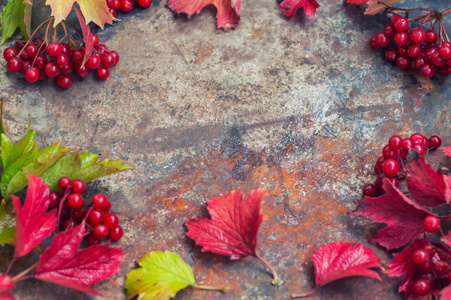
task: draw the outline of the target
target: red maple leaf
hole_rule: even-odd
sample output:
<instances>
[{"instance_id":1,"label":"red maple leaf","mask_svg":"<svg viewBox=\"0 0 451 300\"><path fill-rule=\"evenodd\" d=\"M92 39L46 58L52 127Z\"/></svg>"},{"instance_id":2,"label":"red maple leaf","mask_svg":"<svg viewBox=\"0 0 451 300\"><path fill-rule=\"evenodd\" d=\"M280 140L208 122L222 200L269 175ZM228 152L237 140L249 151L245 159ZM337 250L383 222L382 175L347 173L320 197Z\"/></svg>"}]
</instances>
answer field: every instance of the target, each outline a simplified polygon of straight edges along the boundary
<instances>
[{"instance_id":1,"label":"red maple leaf","mask_svg":"<svg viewBox=\"0 0 451 300\"><path fill-rule=\"evenodd\" d=\"M188 229L187 236L196 241L197 244L203 247L202 252L211 252L219 254L231 256L232 261L249 256L254 256L260 259L272 272L274 277L273 284L277 284L277 275L270 265L265 261L256 253L257 235L258 231L263 219L260 213L261 203L265 193L265 189L251 190L245 204L242 195L239 191L233 191L225 196L213 198L209 200L207 209L212 219L198 217L189 221L185 224Z\"/></svg>"},{"instance_id":2,"label":"red maple leaf","mask_svg":"<svg viewBox=\"0 0 451 300\"><path fill-rule=\"evenodd\" d=\"M296 13L299 8L304 7L304 11L306 15L310 16L311 20L316 12L316 9L320 7L316 0L285 0L280 3L281 8L280 9L288 19L291 19Z\"/></svg>"},{"instance_id":3,"label":"red maple leaf","mask_svg":"<svg viewBox=\"0 0 451 300\"><path fill-rule=\"evenodd\" d=\"M12 281L10 276L4 275L1 272L0 274L0 293L2 293L6 291L15 287L15 285Z\"/></svg>"},{"instance_id":4,"label":"red maple leaf","mask_svg":"<svg viewBox=\"0 0 451 300\"><path fill-rule=\"evenodd\" d=\"M446 188L443 175L437 172L429 165L425 163L424 158L418 156L415 160L411 160L408 162L406 167L407 171L407 181L409 190L413 199L417 201L421 205L430 207L434 207L445 203L445 190Z\"/></svg>"},{"instance_id":5,"label":"red maple leaf","mask_svg":"<svg viewBox=\"0 0 451 300\"><path fill-rule=\"evenodd\" d=\"M354 276L366 276L375 278L381 281L382 280L377 273L369 268L381 268L381 263L377 256L368 248L364 247L360 244L346 243L331 243L326 245L321 245L319 249L312 255L312 258L315 270L315 275L316 287L307 293L299 294L293 294L292 297L302 297L307 296L315 292L317 288L339 279Z\"/></svg>"},{"instance_id":6,"label":"red maple leaf","mask_svg":"<svg viewBox=\"0 0 451 300\"><path fill-rule=\"evenodd\" d=\"M408 198L398 189L385 178L383 179L383 188L387 194L374 198L366 197L359 201L361 205L357 211L351 214L353 215L366 217L375 222L386 223L387 227L379 231L370 241L376 242L385 247L389 250L401 247L409 242L420 234L424 233L423 221L426 216L433 214Z\"/></svg>"},{"instance_id":7,"label":"red maple leaf","mask_svg":"<svg viewBox=\"0 0 451 300\"><path fill-rule=\"evenodd\" d=\"M102 295L89 285L95 282L106 279L115 273L120 271L118 265L123 259L123 251L119 248L109 247L109 244L95 245L79 251L78 247L83 238L85 231L85 223L83 222L74 228L65 231L55 236L52 245L45 250L41 256L36 269L34 276L36 278L83 291L91 294Z\"/></svg>"},{"instance_id":8,"label":"red maple leaf","mask_svg":"<svg viewBox=\"0 0 451 300\"><path fill-rule=\"evenodd\" d=\"M213 4L217 9L217 27L222 28L226 31L232 28L235 28L239 22L240 18L240 0L169 0L167 5L170 9L176 13L185 13L189 16L192 16L194 14L199 14L204 7Z\"/></svg>"},{"instance_id":9,"label":"red maple leaf","mask_svg":"<svg viewBox=\"0 0 451 300\"><path fill-rule=\"evenodd\" d=\"M22 207L19 199L15 196L11 196L13 202L15 207L16 217L15 248L15 256L20 257L29 253L35 246L39 244L54 231L55 226L57 225L56 214L55 210L46 213L50 203L49 195L50 191L48 185L44 185L42 178L32 175L28 175L28 187L24 206Z\"/></svg>"}]
</instances>

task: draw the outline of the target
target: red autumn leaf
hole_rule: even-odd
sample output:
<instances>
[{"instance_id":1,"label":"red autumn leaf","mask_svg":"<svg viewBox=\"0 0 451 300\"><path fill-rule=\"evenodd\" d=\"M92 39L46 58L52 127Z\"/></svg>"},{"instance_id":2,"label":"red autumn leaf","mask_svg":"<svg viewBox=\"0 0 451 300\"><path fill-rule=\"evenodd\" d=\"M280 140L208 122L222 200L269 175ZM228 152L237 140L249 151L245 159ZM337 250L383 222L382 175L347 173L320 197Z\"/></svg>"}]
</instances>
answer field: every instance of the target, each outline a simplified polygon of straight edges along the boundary
<instances>
[{"instance_id":1,"label":"red autumn leaf","mask_svg":"<svg viewBox=\"0 0 451 300\"><path fill-rule=\"evenodd\" d=\"M447 156L451 157L451 147L444 147L440 148L446 156Z\"/></svg>"},{"instance_id":2,"label":"red autumn leaf","mask_svg":"<svg viewBox=\"0 0 451 300\"><path fill-rule=\"evenodd\" d=\"M4 293L0 293L0 300L14 300L16 299L14 295L10 292L6 292Z\"/></svg>"},{"instance_id":3,"label":"red autumn leaf","mask_svg":"<svg viewBox=\"0 0 451 300\"><path fill-rule=\"evenodd\" d=\"M365 4L369 1L367 0L347 0L347 3L356 4L358 5Z\"/></svg>"},{"instance_id":4,"label":"red autumn leaf","mask_svg":"<svg viewBox=\"0 0 451 300\"><path fill-rule=\"evenodd\" d=\"M449 285L447 286L440 291L440 299L444 300L451 299L451 285Z\"/></svg>"},{"instance_id":5,"label":"red autumn leaf","mask_svg":"<svg viewBox=\"0 0 451 300\"><path fill-rule=\"evenodd\" d=\"M35 246L39 244L54 231L55 226L57 225L55 209L46 214L50 201L49 197L50 191L48 185L44 185L42 178L32 175L28 175L28 187L24 206L22 207L19 199L15 196L11 196L13 202L15 207L16 217L15 248L15 256L20 257L29 253Z\"/></svg>"},{"instance_id":6,"label":"red autumn leaf","mask_svg":"<svg viewBox=\"0 0 451 300\"><path fill-rule=\"evenodd\" d=\"M6 275L3 275L1 272L0 274L0 293L2 293L6 291L15 287L15 286L14 282L11 281L11 277Z\"/></svg>"},{"instance_id":7,"label":"red autumn leaf","mask_svg":"<svg viewBox=\"0 0 451 300\"><path fill-rule=\"evenodd\" d=\"M84 66L87 61L90 57L92 53L94 44L93 37L90 27L86 23L85 19L80 11L75 6L74 9L76 13L79 20L80 26L82 30L83 35L83 39L85 48L83 60L81 66L81 67Z\"/></svg>"},{"instance_id":8,"label":"red autumn leaf","mask_svg":"<svg viewBox=\"0 0 451 300\"><path fill-rule=\"evenodd\" d=\"M381 11L396 3L402 1L400 0L387 0L383 1L377 0L348 0L347 3L358 4L367 4L368 6L363 14L368 15L372 15L376 14Z\"/></svg>"},{"instance_id":9,"label":"red autumn leaf","mask_svg":"<svg viewBox=\"0 0 451 300\"><path fill-rule=\"evenodd\" d=\"M311 20L316 12L316 9L320 7L316 0L285 0L280 3L281 8L280 9L288 19L291 19L301 7L304 7L304 11L306 15L310 16Z\"/></svg>"},{"instance_id":10,"label":"red autumn leaf","mask_svg":"<svg viewBox=\"0 0 451 300\"><path fill-rule=\"evenodd\" d=\"M426 164L423 157L417 157L417 159L409 161L406 166L407 172L407 181L409 190L413 199L417 201L421 205L430 207L434 207L445 203L445 190L446 188L443 175L437 172L430 166Z\"/></svg>"},{"instance_id":11,"label":"red autumn leaf","mask_svg":"<svg viewBox=\"0 0 451 300\"><path fill-rule=\"evenodd\" d=\"M423 221L426 216L433 214L409 199L398 189L385 178L383 179L383 188L387 193L383 195L375 198L366 197L359 201L361 205L357 211L351 214L358 216L363 216L375 222L386 223L387 227L379 231L370 241L376 242L385 247L389 250L401 247L409 242L420 234L424 233Z\"/></svg>"},{"instance_id":12,"label":"red autumn leaf","mask_svg":"<svg viewBox=\"0 0 451 300\"><path fill-rule=\"evenodd\" d=\"M226 31L232 28L235 28L239 22L240 18L240 0L169 0L167 6L173 11L178 14L181 13L186 13L189 17L195 14L199 14L204 7L213 4L217 9L217 27L222 28Z\"/></svg>"},{"instance_id":13,"label":"red autumn leaf","mask_svg":"<svg viewBox=\"0 0 451 300\"><path fill-rule=\"evenodd\" d=\"M316 287L307 293L301 294L293 294L292 297L303 297L312 294L317 288L325 285L331 282L342 278L354 276L363 276L372 277L382 281L382 280L377 273L369 268L381 268L381 263L377 256L368 248L364 247L360 244L346 243L332 243L325 245L321 245L319 249L312 255L312 258L315 270L315 275Z\"/></svg>"},{"instance_id":14,"label":"red autumn leaf","mask_svg":"<svg viewBox=\"0 0 451 300\"><path fill-rule=\"evenodd\" d=\"M55 236L52 245L45 250L41 256L36 270L34 276L36 278L83 291L91 294L100 295L94 288L90 287L92 283L109 278L113 274L120 271L118 265L123 259L123 251L119 248L111 247L107 244L99 245L95 245L79 251L78 247L83 238L85 231L85 223L83 222L74 228L65 231Z\"/></svg>"}]
</instances>

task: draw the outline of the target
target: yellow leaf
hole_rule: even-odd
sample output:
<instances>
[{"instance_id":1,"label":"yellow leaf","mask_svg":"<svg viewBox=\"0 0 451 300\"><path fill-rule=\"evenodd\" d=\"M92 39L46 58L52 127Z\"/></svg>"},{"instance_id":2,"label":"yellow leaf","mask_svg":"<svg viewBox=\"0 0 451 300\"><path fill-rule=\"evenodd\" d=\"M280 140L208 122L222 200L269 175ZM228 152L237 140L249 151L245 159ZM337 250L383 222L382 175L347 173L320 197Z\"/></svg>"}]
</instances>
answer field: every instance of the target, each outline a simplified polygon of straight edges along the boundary
<instances>
[{"instance_id":1,"label":"yellow leaf","mask_svg":"<svg viewBox=\"0 0 451 300\"><path fill-rule=\"evenodd\" d=\"M52 13L50 14L55 17L54 26L58 24L67 17L72 9L73 4L76 0L46 0L46 5L50 5Z\"/></svg>"},{"instance_id":2,"label":"yellow leaf","mask_svg":"<svg viewBox=\"0 0 451 300\"><path fill-rule=\"evenodd\" d=\"M105 23L112 24L113 21L116 20L110 12L105 0L76 0L80 7L80 9L85 19L87 24L92 21L93 22L103 29L105 24Z\"/></svg>"}]
</instances>

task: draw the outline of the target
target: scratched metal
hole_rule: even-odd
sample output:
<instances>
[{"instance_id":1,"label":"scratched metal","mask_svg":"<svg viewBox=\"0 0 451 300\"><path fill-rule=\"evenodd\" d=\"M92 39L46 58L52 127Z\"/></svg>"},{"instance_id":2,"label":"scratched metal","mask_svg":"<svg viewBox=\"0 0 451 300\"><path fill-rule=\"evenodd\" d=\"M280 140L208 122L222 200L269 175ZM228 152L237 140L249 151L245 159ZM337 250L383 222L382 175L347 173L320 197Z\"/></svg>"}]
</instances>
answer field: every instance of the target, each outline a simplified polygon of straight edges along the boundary
<instances>
[{"instance_id":1,"label":"scratched metal","mask_svg":"<svg viewBox=\"0 0 451 300\"><path fill-rule=\"evenodd\" d=\"M98 33L103 43L119 52L121 60L105 83L95 79L92 74L83 79L76 79L69 91L58 90L52 82L29 84L16 74L0 71L1 95L4 99L6 125L12 137L18 139L25 131L29 115L41 146L57 142L102 154L102 158L121 159L136 169L97 181L88 186L89 193L104 192L108 194L126 232L119 244L126 253L121 273L94 286L109 299L125 299L124 282L125 274L135 267L135 261L150 250L170 250L180 255L194 270L196 280L203 284L231 287L225 294L188 288L177 295L176 299L288 299L292 292L308 291L315 284L311 255L321 244L332 242L360 242L369 247L386 263L392 258L384 249L368 242L378 226L345 213L356 208L362 186L375 179L371 167L391 134L407 136L418 131L428 135L439 134L447 145L451 144L450 78L423 79L417 74L406 72L383 60L382 54L369 48L368 40L389 22L386 16L363 16L363 8L338 1L320 1L321 6L312 21L301 14L288 22L278 10L278 4L272 0L249 0L242 4L242 18L237 29L227 33L215 29L215 8L209 8L193 18L175 17L165 6L165 2L155 2L150 9L139 9L128 15L119 15L123 21ZM238 188L247 195L252 188L266 187L267 191L262 210L264 220L258 235L258 251L279 273L281 284L274 287L268 272L254 257L231 262L227 257L202 252L185 235L184 222L198 215L207 216L206 200ZM367 278L349 278L327 285L308 299L403 299L397 292L399 281L382 274L383 282ZM17 295L22 299L98 299L84 293L35 280L18 283ZM36 252L31 259L19 260L13 271L14 275L37 258ZM12 252L9 248L2 250L1 270L5 269ZM429 1L408 1L411 8ZM447 0L433 2L438 7L445 8ZM443 155L435 155L432 159L444 161Z\"/></svg>"}]
</instances>

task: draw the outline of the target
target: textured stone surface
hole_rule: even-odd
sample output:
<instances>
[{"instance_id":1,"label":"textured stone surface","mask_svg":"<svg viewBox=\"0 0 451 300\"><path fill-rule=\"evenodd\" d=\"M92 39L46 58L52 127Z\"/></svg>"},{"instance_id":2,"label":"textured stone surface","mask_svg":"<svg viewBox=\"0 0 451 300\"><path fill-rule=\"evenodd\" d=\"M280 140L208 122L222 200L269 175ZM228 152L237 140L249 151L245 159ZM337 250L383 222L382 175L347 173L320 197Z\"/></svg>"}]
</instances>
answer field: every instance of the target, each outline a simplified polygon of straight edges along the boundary
<instances>
[{"instance_id":1,"label":"textured stone surface","mask_svg":"<svg viewBox=\"0 0 451 300\"><path fill-rule=\"evenodd\" d=\"M174 18L163 2L155 1L151 8L120 16L121 22L98 33L102 42L122 56L107 82L101 82L92 75L76 81L70 90L58 90L52 81L31 85L5 68L0 72L1 96L4 100L6 125L12 137L17 139L25 132L29 115L41 146L57 142L102 154L103 158L122 159L136 169L97 181L88 187L90 193L103 192L108 193L126 233L119 245L126 251L121 273L109 280L95 285L108 299L126 299L123 285L125 274L135 266L134 261L150 250L169 250L178 254L194 268L196 279L203 284L229 286L230 290L224 294L188 288L177 295L177 299L288 299L291 292L308 291L314 284L314 274L310 256L321 244L331 242L360 242L373 249L385 264L391 258L383 249L367 242L377 227L362 219L348 216L346 212L355 209L363 185L375 179L371 167L391 134L406 136L418 131L427 135L438 134L450 145L450 78L422 79L383 60L380 52L369 49L368 42L371 36L382 29L389 20L384 16L363 16L363 8L338 1L323 1L313 21L301 15L288 21L280 14L276 1L251 0L243 2L241 21L237 29L226 33L215 29L215 8L207 8L199 15L189 19L184 16ZM265 218L258 236L260 254L277 269L282 283L276 287L270 286L271 278L263 266L254 258L232 261L225 257L201 252L185 235L184 223L197 215L207 216L205 200L237 188L247 194L252 188L267 187L262 212ZM365 294L371 299L401 299L396 290L399 282L382 275L384 282L363 278L350 278L328 285L313 295L309 299L362 299ZM30 280L19 284L20 299L94 299L86 294L50 284ZM443 8L447 1L434 1ZM2 252L6 258L12 253L7 249ZM442 155L431 155L441 161L445 161Z\"/></svg>"}]
</instances>

